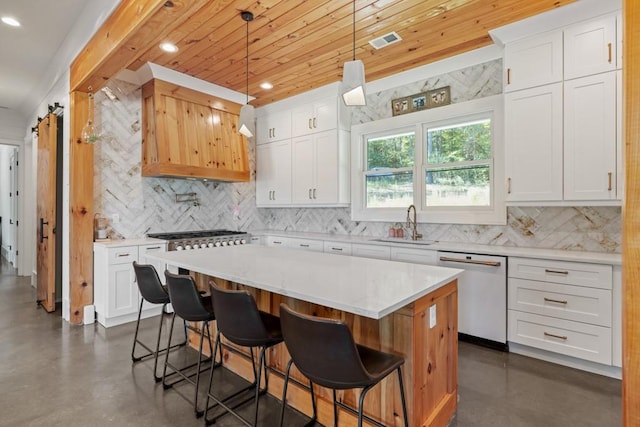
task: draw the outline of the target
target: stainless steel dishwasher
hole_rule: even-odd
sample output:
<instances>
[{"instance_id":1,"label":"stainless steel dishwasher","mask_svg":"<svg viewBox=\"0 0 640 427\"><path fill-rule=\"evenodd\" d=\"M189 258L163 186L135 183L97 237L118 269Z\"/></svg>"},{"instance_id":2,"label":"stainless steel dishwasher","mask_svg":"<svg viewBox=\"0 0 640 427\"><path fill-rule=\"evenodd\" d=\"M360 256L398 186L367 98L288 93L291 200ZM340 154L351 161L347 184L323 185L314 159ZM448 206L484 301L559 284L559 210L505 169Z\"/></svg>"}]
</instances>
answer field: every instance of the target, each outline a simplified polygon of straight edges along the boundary
<instances>
[{"instance_id":1,"label":"stainless steel dishwasher","mask_svg":"<svg viewBox=\"0 0 640 427\"><path fill-rule=\"evenodd\" d=\"M493 256L463 253L438 251L438 265L447 267L462 268L466 271L458 280L458 322L459 336L461 340L473 342L490 347L506 351L508 350L507 339L507 258L502 256Z\"/></svg>"}]
</instances>

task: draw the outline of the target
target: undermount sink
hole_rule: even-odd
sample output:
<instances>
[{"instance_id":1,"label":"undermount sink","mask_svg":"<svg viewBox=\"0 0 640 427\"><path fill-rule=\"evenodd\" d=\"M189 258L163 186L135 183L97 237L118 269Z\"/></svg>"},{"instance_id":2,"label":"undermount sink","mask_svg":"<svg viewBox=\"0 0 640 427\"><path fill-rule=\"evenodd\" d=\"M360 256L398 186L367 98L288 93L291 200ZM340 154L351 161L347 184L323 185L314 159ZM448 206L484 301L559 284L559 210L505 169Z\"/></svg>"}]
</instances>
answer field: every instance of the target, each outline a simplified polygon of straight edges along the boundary
<instances>
[{"instance_id":1,"label":"undermount sink","mask_svg":"<svg viewBox=\"0 0 640 427\"><path fill-rule=\"evenodd\" d=\"M431 240L424 240L422 239L414 240L402 238L379 238L377 239L372 239L372 241L378 242L393 243L397 243L415 245L424 245L422 246L431 245L438 242L437 241Z\"/></svg>"}]
</instances>

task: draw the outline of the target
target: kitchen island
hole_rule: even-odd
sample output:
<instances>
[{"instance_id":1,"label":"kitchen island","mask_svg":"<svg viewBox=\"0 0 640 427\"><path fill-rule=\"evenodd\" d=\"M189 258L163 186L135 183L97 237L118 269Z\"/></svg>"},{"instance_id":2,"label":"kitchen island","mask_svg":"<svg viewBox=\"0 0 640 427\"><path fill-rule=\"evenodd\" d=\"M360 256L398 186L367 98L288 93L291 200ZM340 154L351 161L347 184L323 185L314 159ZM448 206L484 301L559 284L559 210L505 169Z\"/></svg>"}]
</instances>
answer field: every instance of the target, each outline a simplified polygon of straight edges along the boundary
<instances>
[{"instance_id":1,"label":"kitchen island","mask_svg":"<svg viewBox=\"0 0 640 427\"><path fill-rule=\"evenodd\" d=\"M405 359L404 374L410 426L445 426L455 412L457 401L457 278L463 270L438 267L259 246L241 246L160 253L148 256L191 271L201 289L206 290L210 279L225 288L246 288L253 294L261 310L278 314L280 303L286 303L295 310L323 317L341 319L349 325L357 342L367 346L402 355ZM365 413L387 425L402 425L402 413L397 380L391 375L368 394L365 403ZM252 369L247 359L225 349L224 362L226 367L247 378L252 378ZM332 425L331 391L317 387L319 423ZM310 400L304 388L293 386L288 393L288 403L307 414L311 412ZM283 371L289 358L284 344L271 349L268 355L268 364L275 371ZM338 394L338 399L353 407L357 405L359 390L346 390ZM280 376L271 375L268 392L281 399L283 381ZM339 425L355 425L355 418L341 411ZM307 382L295 369L293 378Z\"/></svg>"}]
</instances>

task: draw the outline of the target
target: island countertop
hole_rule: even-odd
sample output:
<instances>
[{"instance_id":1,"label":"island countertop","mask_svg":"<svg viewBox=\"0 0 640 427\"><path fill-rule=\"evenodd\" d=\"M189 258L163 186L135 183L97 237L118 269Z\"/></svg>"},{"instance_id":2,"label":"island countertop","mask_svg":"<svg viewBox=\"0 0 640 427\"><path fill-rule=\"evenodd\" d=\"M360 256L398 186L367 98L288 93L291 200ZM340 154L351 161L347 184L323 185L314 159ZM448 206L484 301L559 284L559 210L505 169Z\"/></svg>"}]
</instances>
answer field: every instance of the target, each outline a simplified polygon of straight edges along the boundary
<instances>
[{"instance_id":1,"label":"island countertop","mask_svg":"<svg viewBox=\"0 0 640 427\"><path fill-rule=\"evenodd\" d=\"M245 245L222 248L211 248L194 251L176 251L149 253L147 257L163 261L170 265L177 266L210 276L244 284L267 291L378 320L451 282L462 274L464 270L391 261L354 257L253 245Z\"/></svg>"}]
</instances>

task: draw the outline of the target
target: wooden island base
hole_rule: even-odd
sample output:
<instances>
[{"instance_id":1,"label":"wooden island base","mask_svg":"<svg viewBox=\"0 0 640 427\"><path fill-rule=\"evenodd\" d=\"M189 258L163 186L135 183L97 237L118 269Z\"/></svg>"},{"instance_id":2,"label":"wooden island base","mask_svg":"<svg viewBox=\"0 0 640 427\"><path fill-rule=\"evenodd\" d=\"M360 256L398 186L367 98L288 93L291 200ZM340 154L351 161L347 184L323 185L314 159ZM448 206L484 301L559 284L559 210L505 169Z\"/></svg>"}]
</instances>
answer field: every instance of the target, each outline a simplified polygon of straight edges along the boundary
<instances>
[{"instance_id":1,"label":"wooden island base","mask_svg":"<svg viewBox=\"0 0 640 427\"><path fill-rule=\"evenodd\" d=\"M278 315L280 303L285 303L297 311L322 317L339 319L349 324L356 342L366 346L404 356L405 362L403 369L409 426L446 426L457 409L457 363L458 357L457 326L457 279L389 315L377 320L306 302L192 272L200 289L207 290L209 280L214 280L219 287L235 289L247 289L256 299L259 309ZM402 409L397 377L394 373L369 392L365 400L365 414L389 426L403 426ZM317 399L318 421L324 425L333 425L332 391L315 385L314 389ZM250 380L254 379L250 360L225 348L223 354L225 367ZM312 412L309 391L290 382L287 395L287 404L310 416ZM267 356L268 366L280 372L285 371L290 356L283 343L271 349ZM278 399L282 398L283 378L278 375L270 374L268 391ZM338 400L356 409L360 390L338 391ZM342 409L339 414L340 426L357 426L357 418ZM296 370L292 368L292 376L305 384L309 382ZM435 305L435 325L430 326L430 313ZM190 339L191 345L197 348L199 336L193 335Z\"/></svg>"}]
</instances>

